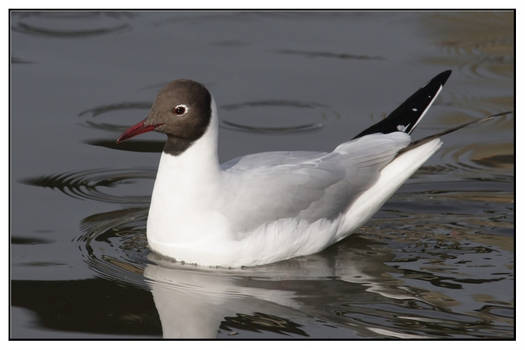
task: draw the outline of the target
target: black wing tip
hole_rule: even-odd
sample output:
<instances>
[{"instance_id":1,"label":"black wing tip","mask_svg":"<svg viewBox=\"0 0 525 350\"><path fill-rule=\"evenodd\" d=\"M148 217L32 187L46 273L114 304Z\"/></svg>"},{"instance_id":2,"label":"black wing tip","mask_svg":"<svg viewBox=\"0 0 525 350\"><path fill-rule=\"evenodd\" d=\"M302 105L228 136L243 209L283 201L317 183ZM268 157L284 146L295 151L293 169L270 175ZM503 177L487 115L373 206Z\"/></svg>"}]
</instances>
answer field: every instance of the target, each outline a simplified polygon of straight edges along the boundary
<instances>
[{"instance_id":1,"label":"black wing tip","mask_svg":"<svg viewBox=\"0 0 525 350\"><path fill-rule=\"evenodd\" d=\"M423 87L418 90L392 112L387 117L358 134L354 139L368 134L377 133L388 133L398 131L400 126L405 127L403 131L410 134L415 128L422 117L428 108L447 81L452 74L452 70L445 70L435 76Z\"/></svg>"},{"instance_id":2,"label":"black wing tip","mask_svg":"<svg viewBox=\"0 0 525 350\"><path fill-rule=\"evenodd\" d=\"M448 70L444 71L435 76L431 81L431 83L435 82L442 86L446 83L452 73L452 70Z\"/></svg>"}]
</instances>

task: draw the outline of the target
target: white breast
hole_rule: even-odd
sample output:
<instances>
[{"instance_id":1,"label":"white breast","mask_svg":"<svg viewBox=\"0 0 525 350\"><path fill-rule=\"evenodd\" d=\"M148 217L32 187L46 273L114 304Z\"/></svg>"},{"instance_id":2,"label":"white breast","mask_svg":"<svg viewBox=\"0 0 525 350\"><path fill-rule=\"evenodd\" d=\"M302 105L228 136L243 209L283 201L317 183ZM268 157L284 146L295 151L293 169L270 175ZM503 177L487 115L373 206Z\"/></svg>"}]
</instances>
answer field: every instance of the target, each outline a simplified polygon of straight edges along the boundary
<instances>
[{"instance_id":1,"label":"white breast","mask_svg":"<svg viewBox=\"0 0 525 350\"><path fill-rule=\"evenodd\" d=\"M209 239L209 236L221 237L227 230L227 223L222 215L215 208L219 205L220 193L222 187L221 172L218 162L217 151L217 120L215 103L212 102L212 117L206 133L185 151L177 156L163 152L160 160L152 196L147 225L147 232L148 240L153 249L161 252L160 246L168 244L192 244L197 241Z\"/></svg>"}]
</instances>

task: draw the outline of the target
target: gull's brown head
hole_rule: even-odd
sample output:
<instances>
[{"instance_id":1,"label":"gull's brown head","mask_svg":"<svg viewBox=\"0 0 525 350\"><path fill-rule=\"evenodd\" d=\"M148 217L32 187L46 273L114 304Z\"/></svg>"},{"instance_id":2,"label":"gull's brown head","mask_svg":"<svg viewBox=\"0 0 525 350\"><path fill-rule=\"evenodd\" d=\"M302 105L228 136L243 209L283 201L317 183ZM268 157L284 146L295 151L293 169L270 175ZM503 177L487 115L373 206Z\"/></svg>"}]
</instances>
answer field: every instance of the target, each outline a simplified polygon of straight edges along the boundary
<instances>
[{"instance_id":1,"label":"gull's brown head","mask_svg":"<svg viewBox=\"0 0 525 350\"><path fill-rule=\"evenodd\" d=\"M174 137L188 142L192 142L200 138L205 132L209 124L211 117L211 109L212 97L208 90L200 83L191 80L179 79L171 82L161 89L157 96L147 117L142 121L131 127L127 130L117 139L117 143L146 132L155 131L164 133L169 137Z\"/></svg>"}]
</instances>

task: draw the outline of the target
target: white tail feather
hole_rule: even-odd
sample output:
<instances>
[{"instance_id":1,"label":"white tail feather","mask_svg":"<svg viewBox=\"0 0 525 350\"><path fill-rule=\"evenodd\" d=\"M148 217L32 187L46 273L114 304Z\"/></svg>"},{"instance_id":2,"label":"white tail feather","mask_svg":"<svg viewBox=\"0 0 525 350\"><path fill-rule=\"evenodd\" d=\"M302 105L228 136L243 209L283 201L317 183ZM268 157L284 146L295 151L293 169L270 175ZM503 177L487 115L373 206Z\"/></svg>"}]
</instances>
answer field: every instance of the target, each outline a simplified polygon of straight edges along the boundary
<instances>
[{"instance_id":1,"label":"white tail feather","mask_svg":"<svg viewBox=\"0 0 525 350\"><path fill-rule=\"evenodd\" d=\"M441 147L442 143L440 138L432 140L401 154L390 163L382 170L379 178L375 184L357 198L351 205L346 213L345 219L338 232L336 239L338 241L344 238L367 221L394 193L417 169Z\"/></svg>"}]
</instances>

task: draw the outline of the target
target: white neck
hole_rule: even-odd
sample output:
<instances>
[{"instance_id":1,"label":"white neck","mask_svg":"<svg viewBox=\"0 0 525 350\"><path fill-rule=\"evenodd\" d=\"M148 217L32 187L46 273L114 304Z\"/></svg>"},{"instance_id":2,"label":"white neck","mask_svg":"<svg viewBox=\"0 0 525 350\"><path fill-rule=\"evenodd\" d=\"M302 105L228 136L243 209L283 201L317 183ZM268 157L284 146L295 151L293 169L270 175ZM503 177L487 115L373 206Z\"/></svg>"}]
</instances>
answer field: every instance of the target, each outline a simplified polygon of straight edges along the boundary
<instances>
[{"instance_id":1,"label":"white neck","mask_svg":"<svg viewBox=\"0 0 525 350\"><path fill-rule=\"evenodd\" d=\"M218 116L215 102L212 97L211 108L211 115L209 124L204 134L181 153L176 155L170 153L164 150L162 154L157 175L157 179L161 173L161 167L163 171L162 175L167 171L171 177L175 176L179 180L190 179L195 182L202 178L203 180L215 175L220 169L218 158Z\"/></svg>"},{"instance_id":2,"label":"white neck","mask_svg":"<svg viewBox=\"0 0 525 350\"><path fill-rule=\"evenodd\" d=\"M199 232L199 224L203 220L202 213L210 210L218 198L217 192L220 187L221 173L218 157L218 117L215 102L212 96L210 121L205 133L182 153L175 155L163 151L160 161L153 191L148 219L147 230L148 240L171 242L186 242L202 238Z\"/></svg>"}]
</instances>

